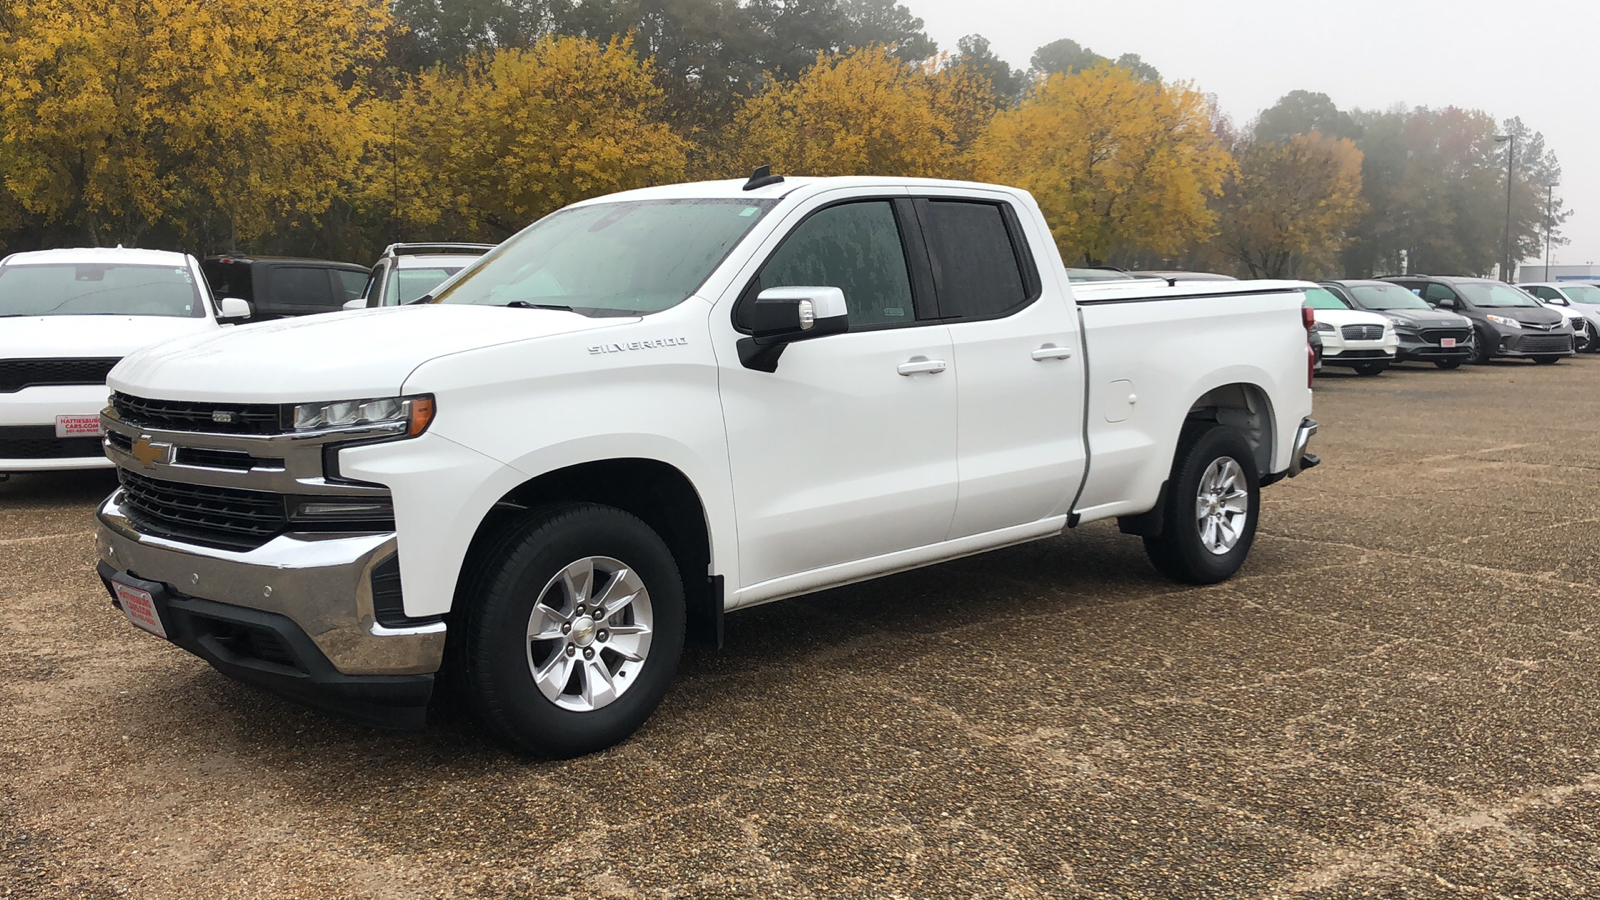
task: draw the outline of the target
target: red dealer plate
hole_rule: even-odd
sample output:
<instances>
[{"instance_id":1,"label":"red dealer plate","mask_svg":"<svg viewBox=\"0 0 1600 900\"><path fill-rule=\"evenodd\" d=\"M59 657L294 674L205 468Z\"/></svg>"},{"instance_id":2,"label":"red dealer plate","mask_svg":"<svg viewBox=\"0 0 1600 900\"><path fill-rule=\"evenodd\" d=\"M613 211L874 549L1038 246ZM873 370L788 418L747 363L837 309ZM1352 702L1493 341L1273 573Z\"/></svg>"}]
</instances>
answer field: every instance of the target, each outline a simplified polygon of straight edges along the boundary
<instances>
[{"instance_id":1,"label":"red dealer plate","mask_svg":"<svg viewBox=\"0 0 1600 900\"><path fill-rule=\"evenodd\" d=\"M98 415L84 416L58 415L55 420L55 435L59 438L93 436L100 436L100 419Z\"/></svg>"},{"instance_id":2,"label":"red dealer plate","mask_svg":"<svg viewBox=\"0 0 1600 900\"><path fill-rule=\"evenodd\" d=\"M1442 338L1440 343L1442 348L1454 348L1457 344L1457 340L1453 338Z\"/></svg>"},{"instance_id":3,"label":"red dealer plate","mask_svg":"<svg viewBox=\"0 0 1600 900\"><path fill-rule=\"evenodd\" d=\"M129 621L136 626L165 639L167 635L151 595L149 592L113 581L112 586L119 602L120 607Z\"/></svg>"}]
</instances>

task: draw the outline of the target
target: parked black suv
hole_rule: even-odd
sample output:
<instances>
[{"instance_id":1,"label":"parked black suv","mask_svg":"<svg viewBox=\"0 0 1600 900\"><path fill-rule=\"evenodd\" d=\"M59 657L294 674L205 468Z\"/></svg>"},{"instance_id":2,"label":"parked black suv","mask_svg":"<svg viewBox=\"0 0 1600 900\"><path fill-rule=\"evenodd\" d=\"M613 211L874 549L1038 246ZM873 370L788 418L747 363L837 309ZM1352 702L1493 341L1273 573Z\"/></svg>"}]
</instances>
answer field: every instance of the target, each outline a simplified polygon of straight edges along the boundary
<instances>
[{"instance_id":1,"label":"parked black suv","mask_svg":"<svg viewBox=\"0 0 1600 900\"><path fill-rule=\"evenodd\" d=\"M1563 313L1540 305L1530 294L1496 280L1447 276L1406 275L1384 277L1378 280L1396 283L1410 290L1432 306L1460 314L1473 321L1475 333L1475 362L1484 363L1495 357L1523 357L1547 364L1574 354L1574 333Z\"/></svg>"},{"instance_id":2,"label":"parked black suv","mask_svg":"<svg viewBox=\"0 0 1600 900\"><path fill-rule=\"evenodd\" d=\"M225 255L206 258L200 265L215 298L235 297L251 302L254 321L335 311L351 300L361 296L370 272L370 268L358 264L314 259Z\"/></svg>"},{"instance_id":3,"label":"parked black suv","mask_svg":"<svg viewBox=\"0 0 1600 900\"><path fill-rule=\"evenodd\" d=\"M1322 281L1322 286L1330 290L1355 309L1377 313L1392 320L1399 342L1394 362L1428 361L1443 369L1455 369L1474 354L1474 328L1471 320L1450 311L1436 309L1406 287L1392 282L1375 280Z\"/></svg>"}]
</instances>

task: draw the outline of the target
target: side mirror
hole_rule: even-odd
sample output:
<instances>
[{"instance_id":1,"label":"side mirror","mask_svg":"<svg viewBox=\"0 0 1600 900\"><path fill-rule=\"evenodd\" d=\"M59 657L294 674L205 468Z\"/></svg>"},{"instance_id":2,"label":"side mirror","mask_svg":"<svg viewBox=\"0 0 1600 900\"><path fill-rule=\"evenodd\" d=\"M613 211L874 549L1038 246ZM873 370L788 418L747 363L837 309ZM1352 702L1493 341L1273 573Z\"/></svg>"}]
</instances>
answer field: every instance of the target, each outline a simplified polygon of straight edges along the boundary
<instances>
[{"instance_id":1,"label":"side mirror","mask_svg":"<svg viewBox=\"0 0 1600 900\"><path fill-rule=\"evenodd\" d=\"M752 334L738 342L740 361L746 368L773 373L784 348L790 343L843 333L849 331L849 320L845 296L840 288L821 286L792 286L766 289L757 296L744 318Z\"/></svg>"},{"instance_id":2,"label":"side mirror","mask_svg":"<svg viewBox=\"0 0 1600 900\"><path fill-rule=\"evenodd\" d=\"M1441 298L1435 301L1431 301L1438 307L1453 310L1457 308L1457 304L1455 298Z\"/></svg>"},{"instance_id":3,"label":"side mirror","mask_svg":"<svg viewBox=\"0 0 1600 900\"><path fill-rule=\"evenodd\" d=\"M345 303L342 308L345 310L356 310L366 308L366 298L355 298Z\"/></svg>"},{"instance_id":4,"label":"side mirror","mask_svg":"<svg viewBox=\"0 0 1600 900\"><path fill-rule=\"evenodd\" d=\"M253 315L253 310L250 303L241 298L222 298L219 304L218 322L222 324L235 324L249 320Z\"/></svg>"}]
</instances>

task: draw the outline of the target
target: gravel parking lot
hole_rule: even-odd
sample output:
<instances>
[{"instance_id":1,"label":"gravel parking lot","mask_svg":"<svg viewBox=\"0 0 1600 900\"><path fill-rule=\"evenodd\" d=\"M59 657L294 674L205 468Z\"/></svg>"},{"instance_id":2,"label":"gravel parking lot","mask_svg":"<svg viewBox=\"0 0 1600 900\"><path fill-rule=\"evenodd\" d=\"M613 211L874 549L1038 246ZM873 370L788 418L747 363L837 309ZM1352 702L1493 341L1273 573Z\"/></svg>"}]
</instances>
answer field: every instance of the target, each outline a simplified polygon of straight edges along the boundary
<instances>
[{"instance_id":1,"label":"gravel parking lot","mask_svg":"<svg viewBox=\"0 0 1600 900\"><path fill-rule=\"evenodd\" d=\"M446 709L426 732L397 734L344 725L226 680L201 662L126 625L94 576L89 511L114 483L108 474L16 477L0 491L0 897L1069 896L1595 896L1600 890L1600 665L1593 659L1600 627L1600 514L1590 489L1600 484L1600 358L1580 358L1550 368L1510 362L1449 372L1406 366L1372 379L1329 372L1317 382L1320 468L1267 491L1257 548L1239 578L1209 589L1180 589L1156 577L1136 540L1098 523L1056 539L733 615L723 652L690 651L668 701L639 735L613 751L561 764L509 757Z\"/></svg>"}]
</instances>

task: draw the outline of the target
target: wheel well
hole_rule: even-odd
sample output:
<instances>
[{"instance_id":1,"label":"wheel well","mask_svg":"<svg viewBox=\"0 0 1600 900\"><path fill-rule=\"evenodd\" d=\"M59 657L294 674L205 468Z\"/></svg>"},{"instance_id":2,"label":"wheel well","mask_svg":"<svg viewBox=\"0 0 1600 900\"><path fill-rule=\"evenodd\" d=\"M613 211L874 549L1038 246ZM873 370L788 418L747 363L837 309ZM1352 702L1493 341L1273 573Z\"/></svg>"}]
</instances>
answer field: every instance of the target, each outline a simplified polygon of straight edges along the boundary
<instances>
[{"instance_id":1,"label":"wheel well","mask_svg":"<svg viewBox=\"0 0 1600 900\"><path fill-rule=\"evenodd\" d=\"M1195 401L1186 416L1187 421L1213 422L1235 428L1240 431L1253 450L1258 473L1265 478L1272 473L1274 430L1273 414L1269 398L1263 390L1254 384L1236 383L1212 389Z\"/></svg>"},{"instance_id":2,"label":"wheel well","mask_svg":"<svg viewBox=\"0 0 1600 900\"><path fill-rule=\"evenodd\" d=\"M709 527L703 505L691 481L677 468L656 460L632 458L589 462L546 473L523 483L502 497L479 525L465 563L472 566L481 547L522 510L553 503L592 502L621 509L638 517L662 538L678 562L684 585L687 607L688 640L695 645L718 647L721 643L723 597L720 577L711 577Z\"/></svg>"}]
</instances>

